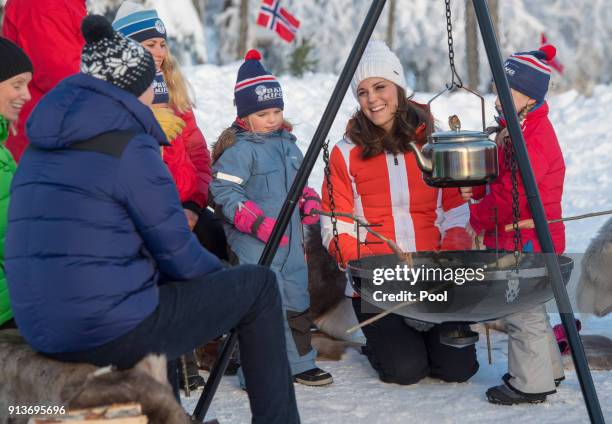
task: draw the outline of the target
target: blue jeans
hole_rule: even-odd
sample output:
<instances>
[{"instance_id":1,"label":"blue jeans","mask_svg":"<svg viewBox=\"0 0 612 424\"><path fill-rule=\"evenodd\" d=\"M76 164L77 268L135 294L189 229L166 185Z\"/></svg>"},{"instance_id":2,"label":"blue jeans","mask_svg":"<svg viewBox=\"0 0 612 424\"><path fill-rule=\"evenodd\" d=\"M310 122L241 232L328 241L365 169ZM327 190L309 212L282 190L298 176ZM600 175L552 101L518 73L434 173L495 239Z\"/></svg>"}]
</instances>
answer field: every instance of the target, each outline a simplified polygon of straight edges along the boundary
<instances>
[{"instance_id":1,"label":"blue jeans","mask_svg":"<svg viewBox=\"0 0 612 424\"><path fill-rule=\"evenodd\" d=\"M165 354L169 362L173 362L183 354L234 328L238 331L241 364L243 369L254 423L279 424L300 423L292 379L286 352L281 301L274 273L267 268L255 265L244 265L209 274L192 280L167 283L160 287L159 305L156 310L133 330L104 345L88 351L47 355L62 361L91 363L101 366L112 364L120 368L130 368L149 353Z\"/></svg>"}]
</instances>

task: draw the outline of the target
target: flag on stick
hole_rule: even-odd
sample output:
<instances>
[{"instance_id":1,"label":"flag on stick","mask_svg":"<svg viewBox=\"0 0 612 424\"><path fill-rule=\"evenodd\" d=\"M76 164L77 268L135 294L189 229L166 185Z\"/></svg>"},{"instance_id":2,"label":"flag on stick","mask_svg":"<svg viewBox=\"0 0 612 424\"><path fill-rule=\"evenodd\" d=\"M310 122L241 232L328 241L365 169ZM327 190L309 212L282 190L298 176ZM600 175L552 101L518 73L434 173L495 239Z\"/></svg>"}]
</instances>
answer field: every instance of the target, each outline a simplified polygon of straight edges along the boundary
<instances>
[{"instance_id":1,"label":"flag on stick","mask_svg":"<svg viewBox=\"0 0 612 424\"><path fill-rule=\"evenodd\" d=\"M284 8L280 6L280 0L262 0L262 2L257 20L257 25L263 26L276 32L281 38L287 42L291 42L295 39L295 35L300 25L300 21L297 19Z\"/></svg>"}]
</instances>

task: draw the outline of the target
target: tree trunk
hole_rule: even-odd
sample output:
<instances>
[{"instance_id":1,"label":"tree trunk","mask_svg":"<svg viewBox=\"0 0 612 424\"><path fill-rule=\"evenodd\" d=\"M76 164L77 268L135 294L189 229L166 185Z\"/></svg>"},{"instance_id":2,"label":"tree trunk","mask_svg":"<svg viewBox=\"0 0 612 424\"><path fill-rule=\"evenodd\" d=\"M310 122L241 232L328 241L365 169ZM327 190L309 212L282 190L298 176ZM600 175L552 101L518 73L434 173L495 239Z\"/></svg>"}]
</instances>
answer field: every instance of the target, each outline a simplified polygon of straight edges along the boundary
<instances>
[{"instance_id":1,"label":"tree trunk","mask_svg":"<svg viewBox=\"0 0 612 424\"><path fill-rule=\"evenodd\" d=\"M387 30L386 39L388 45L390 49L393 49L394 35L395 26L396 8L396 0L390 0L388 4L389 5L388 18Z\"/></svg>"},{"instance_id":2,"label":"tree trunk","mask_svg":"<svg viewBox=\"0 0 612 424\"><path fill-rule=\"evenodd\" d=\"M472 1L466 1L466 8L465 12L466 22L466 55L468 75L468 88L474 90L478 90L479 82L479 66L478 43L478 26Z\"/></svg>"},{"instance_id":3,"label":"tree trunk","mask_svg":"<svg viewBox=\"0 0 612 424\"><path fill-rule=\"evenodd\" d=\"M249 17L248 8L248 0L241 0L240 5L240 34L238 44L238 60L242 59L246 55L248 32L248 21Z\"/></svg>"},{"instance_id":4,"label":"tree trunk","mask_svg":"<svg viewBox=\"0 0 612 424\"><path fill-rule=\"evenodd\" d=\"M496 37L499 43L500 41L498 27L499 17L499 0L488 0L488 4L493 25Z\"/></svg>"}]
</instances>

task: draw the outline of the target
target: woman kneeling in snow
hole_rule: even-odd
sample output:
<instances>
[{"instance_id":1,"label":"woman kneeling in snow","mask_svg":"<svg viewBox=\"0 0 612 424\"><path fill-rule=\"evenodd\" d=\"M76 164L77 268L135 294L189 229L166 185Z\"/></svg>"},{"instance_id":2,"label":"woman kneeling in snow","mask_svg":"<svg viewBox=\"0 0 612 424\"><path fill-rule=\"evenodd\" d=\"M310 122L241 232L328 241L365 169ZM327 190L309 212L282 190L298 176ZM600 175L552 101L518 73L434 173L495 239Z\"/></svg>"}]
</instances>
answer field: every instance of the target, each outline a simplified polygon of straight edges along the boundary
<instances>
[{"instance_id":1,"label":"woman kneeling in snow","mask_svg":"<svg viewBox=\"0 0 612 424\"><path fill-rule=\"evenodd\" d=\"M383 42L370 42L352 81L352 89L361 107L348 123L345 137L333 149L330 156L331 179L336 212L350 213L371 224L379 224L375 230L395 242L404 252L471 249L471 240L465 229L469 216L468 208L456 189L439 189L426 186L408 142L415 138L419 144L424 143L427 126L432 120L425 108L406 98L404 72L398 59ZM464 382L476 373L478 365L474 346L456 348L441 344L439 336L446 326L407 320L398 315L391 314L362 329L368 341L365 350L372 366L377 370L382 381L400 384L413 384L428 376L451 382ZM357 242L353 224L346 218L338 217L338 252L333 235L333 228L329 219L323 219L322 232L324 244L336 259L346 265L347 261L357 259ZM361 256L392 253L386 244L369 244L360 246ZM360 322L367 319L373 314L361 313L359 298L353 297L353 305ZM324 210L330 211L330 194L325 180L322 187ZM368 233L367 241L379 242Z\"/></svg>"}]
</instances>

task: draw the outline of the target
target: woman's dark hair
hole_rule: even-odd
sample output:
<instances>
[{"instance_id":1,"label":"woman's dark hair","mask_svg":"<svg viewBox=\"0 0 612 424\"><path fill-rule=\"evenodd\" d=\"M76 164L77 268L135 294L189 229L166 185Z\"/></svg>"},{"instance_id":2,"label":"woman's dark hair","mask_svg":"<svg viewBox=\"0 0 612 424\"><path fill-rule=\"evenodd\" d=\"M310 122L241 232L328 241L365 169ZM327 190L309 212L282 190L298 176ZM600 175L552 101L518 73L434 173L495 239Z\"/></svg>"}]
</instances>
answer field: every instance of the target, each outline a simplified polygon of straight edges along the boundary
<instances>
[{"instance_id":1,"label":"woman's dark hair","mask_svg":"<svg viewBox=\"0 0 612 424\"><path fill-rule=\"evenodd\" d=\"M362 158L367 159L384 152L403 153L410 150L409 142L414 140L420 145L425 143L425 137L414 138L416 130L422 123L426 123L427 133L433 129L433 117L428 113L427 106L419 104L411 100L412 96L407 97L405 90L396 85L398 93L398 107L393 127L390 133L370 121L360 108L348 122L345 134L355 145L362 147Z\"/></svg>"}]
</instances>

